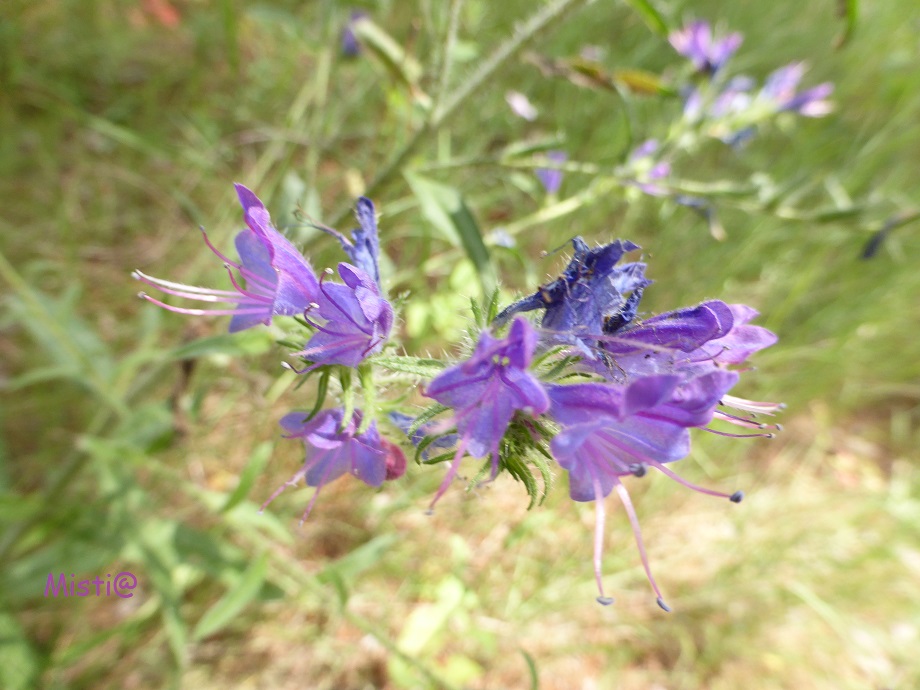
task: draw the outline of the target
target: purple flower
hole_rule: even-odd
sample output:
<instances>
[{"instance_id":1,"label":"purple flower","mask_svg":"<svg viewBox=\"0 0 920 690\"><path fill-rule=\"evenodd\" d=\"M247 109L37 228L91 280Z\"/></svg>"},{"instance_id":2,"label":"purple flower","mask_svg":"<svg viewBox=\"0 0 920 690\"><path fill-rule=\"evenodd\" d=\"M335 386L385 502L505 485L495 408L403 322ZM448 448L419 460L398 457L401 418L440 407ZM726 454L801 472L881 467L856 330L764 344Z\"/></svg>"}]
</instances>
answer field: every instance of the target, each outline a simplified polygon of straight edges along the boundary
<instances>
[{"instance_id":1,"label":"purple flower","mask_svg":"<svg viewBox=\"0 0 920 690\"><path fill-rule=\"evenodd\" d=\"M323 487L346 473L354 476L370 486L378 487L393 473L398 477L405 468L405 458L397 447L380 437L375 422L371 422L366 430L359 432L362 421L362 413L356 410L349 421L344 422L344 411L340 409L324 410L308 421L308 415L300 412L291 413L282 418L280 424L288 433L286 438L301 438L306 446L307 452L304 466L287 482L278 488L261 507L262 511L288 486L294 486L302 475L305 479L306 484L317 489L302 517L301 524L307 519L319 494ZM402 471L397 472L401 459Z\"/></svg>"},{"instance_id":2,"label":"purple flower","mask_svg":"<svg viewBox=\"0 0 920 690\"><path fill-rule=\"evenodd\" d=\"M655 316L640 323L629 324L619 329L610 331L602 346L604 351L615 360L617 367L608 371L612 377L680 372L705 372L718 367L743 363L750 355L775 343L777 339L773 333L762 327L747 324L758 315L756 311L744 305L729 305L717 299L693 307L680 309Z\"/></svg>"},{"instance_id":3,"label":"purple flower","mask_svg":"<svg viewBox=\"0 0 920 690\"><path fill-rule=\"evenodd\" d=\"M680 478L665 465L686 457L690 449L689 428L700 428L723 436L772 436L768 433L732 434L708 427L715 420L761 431L768 426L753 419L754 414L773 414L780 405L754 402L727 395L739 378L739 372L729 369L777 340L767 329L749 324L757 312L742 305L731 305L715 300L641 320L636 319L642 291L650 282L644 278L644 264L615 265L625 252L637 246L621 240L590 251L579 239L574 258L560 278L502 312L497 322L517 312L544 308L544 338L556 343L566 334L583 355L588 343L594 352L575 366L606 378L607 382L548 386L551 418L562 427L549 446L553 455L570 476L570 495L575 501L596 501L595 570L602 604L612 601L604 595L600 571L604 517L603 499L615 489L628 512L646 573L662 608L667 609L650 569L635 512L620 478L627 475L644 476L649 466L695 490L739 502L743 493L728 494L699 487ZM741 414L728 413L724 407L736 408Z\"/></svg>"},{"instance_id":4,"label":"purple flower","mask_svg":"<svg viewBox=\"0 0 920 690\"><path fill-rule=\"evenodd\" d=\"M540 168L536 170L536 175L544 187L546 192L551 195L556 193L561 186L563 175L563 170L555 168ZM558 164L564 163L568 157L566 153L562 151L548 151L546 156L550 162Z\"/></svg>"},{"instance_id":5,"label":"purple flower","mask_svg":"<svg viewBox=\"0 0 920 690\"><path fill-rule=\"evenodd\" d=\"M659 148L659 142L654 139L649 139L636 148L630 155L628 162L634 173L635 179L632 183L644 193L653 196L666 196L670 194L670 189L657 183L657 181L666 179L671 174L671 164L667 161L655 161Z\"/></svg>"},{"instance_id":6,"label":"purple flower","mask_svg":"<svg viewBox=\"0 0 920 690\"><path fill-rule=\"evenodd\" d=\"M651 571L634 507L620 478L627 475L644 476L649 466L693 489L739 502L743 497L743 493L726 494L698 487L680 478L664 465L686 457L691 448L688 427L712 417L712 410L727 387L732 385L738 376L730 371L688 385L675 375L641 377L628 385L590 383L550 387L551 415L563 427L551 443L552 454L569 475L571 499L578 501L595 501L596 519L594 564L599 593L598 601L605 605L613 602L604 594L601 571L605 515L604 498L615 489L627 512L647 577L656 595L659 606L669 611Z\"/></svg>"},{"instance_id":7,"label":"purple flower","mask_svg":"<svg viewBox=\"0 0 920 690\"><path fill-rule=\"evenodd\" d=\"M536 293L519 301L503 310L495 320L495 325L501 325L516 313L540 309L545 310L541 326L554 332L557 340L577 345L589 359L597 349L597 340L608 328L617 327L632 320L643 290L651 282L644 277L645 264L637 262L616 266L624 254L639 248L633 242L618 240L600 247L590 248L580 236L573 239L574 255L562 275L554 281L539 288Z\"/></svg>"},{"instance_id":8,"label":"purple flower","mask_svg":"<svg viewBox=\"0 0 920 690\"><path fill-rule=\"evenodd\" d=\"M204 302L233 304L234 308L212 309L182 308L166 304L142 292L140 296L148 301L171 311L187 314L232 315L229 332L236 332L261 324L269 324L273 316L289 316L302 313L319 296L319 283L309 264L290 242L273 227L268 211L254 193L242 185L235 184L248 228L236 235L235 242L241 261L233 262L216 249L202 229L206 245L226 264L234 290L218 290L185 285L151 277L135 270L132 276L166 294ZM239 278L235 277L232 268L237 271Z\"/></svg>"},{"instance_id":9,"label":"purple flower","mask_svg":"<svg viewBox=\"0 0 920 690\"><path fill-rule=\"evenodd\" d=\"M710 25L704 21L695 21L690 23L682 29L672 32L669 36L669 41L677 52L690 60L698 71L711 75L715 74L737 50L743 39L741 33L732 33L718 40L714 40Z\"/></svg>"},{"instance_id":10,"label":"purple flower","mask_svg":"<svg viewBox=\"0 0 920 690\"><path fill-rule=\"evenodd\" d=\"M805 69L804 63L795 62L778 69L769 75L761 92L762 97L775 104L778 111L792 111L808 117L819 117L829 114L833 109L833 105L828 99L834 89L833 84L826 82L801 92L796 92L799 83L804 75Z\"/></svg>"},{"instance_id":11,"label":"purple flower","mask_svg":"<svg viewBox=\"0 0 920 690\"><path fill-rule=\"evenodd\" d=\"M322 326L308 316L304 317L317 331L307 343L305 349L295 354L313 362L312 366L298 372L303 373L321 365L338 364L354 368L367 357L377 353L383 348L392 327L394 315L391 304L381 296L376 282L367 273L347 263L339 263L338 271L345 284L321 282L316 300L307 310L308 315L316 314L326 321Z\"/></svg>"},{"instance_id":12,"label":"purple flower","mask_svg":"<svg viewBox=\"0 0 920 690\"><path fill-rule=\"evenodd\" d=\"M361 45L356 36L353 28L355 23L359 20L367 16L367 13L362 11L353 11L350 15L348 22L342 31L341 38L341 51L344 56L349 57L355 57L361 53Z\"/></svg>"},{"instance_id":13,"label":"purple flower","mask_svg":"<svg viewBox=\"0 0 920 690\"><path fill-rule=\"evenodd\" d=\"M454 420L460 440L457 450L447 475L432 502L432 508L447 489L457 472L460 460L467 452L474 457L491 456L493 479L498 473L498 447L516 410L524 410L535 416L544 413L549 407L549 399L541 383L527 371L537 342L537 334L524 318L518 317L512 324L505 339L497 339L484 330L475 350L468 360L441 373L429 385L425 395L454 410Z\"/></svg>"},{"instance_id":14,"label":"purple flower","mask_svg":"<svg viewBox=\"0 0 920 690\"><path fill-rule=\"evenodd\" d=\"M375 209L372 201L365 197L359 197L356 203L355 214L361 228L352 230L353 243L342 234L331 228L320 225L320 229L337 238L346 254L355 266L370 276L382 291L379 270L379 261L380 251Z\"/></svg>"}]
</instances>

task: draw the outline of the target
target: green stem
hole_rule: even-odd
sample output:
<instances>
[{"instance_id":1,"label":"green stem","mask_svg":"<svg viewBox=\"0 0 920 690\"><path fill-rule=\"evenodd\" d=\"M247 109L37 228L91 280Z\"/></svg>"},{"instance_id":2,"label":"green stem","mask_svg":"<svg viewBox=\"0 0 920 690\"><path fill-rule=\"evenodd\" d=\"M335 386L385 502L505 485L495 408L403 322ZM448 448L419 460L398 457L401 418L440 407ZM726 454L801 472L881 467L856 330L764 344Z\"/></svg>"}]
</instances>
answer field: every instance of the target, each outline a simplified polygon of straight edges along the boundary
<instances>
[{"instance_id":1,"label":"green stem","mask_svg":"<svg viewBox=\"0 0 920 690\"><path fill-rule=\"evenodd\" d=\"M446 33L443 43L442 55L436 92L433 99L432 112L437 111L448 89L453 63L452 55L455 49L460 13L464 0L452 0Z\"/></svg>"},{"instance_id":2,"label":"green stem","mask_svg":"<svg viewBox=\"0 0 920 690\"><path fill-rule=\"evenodd\" d=\"M470 77L444 99L440 105L432 108L430 116L402 147L398 149L377 173L365 189L365 196L373 196L391 184L404 165L423 143L458 111L459 107L477 91L514 56L540 33L569 12L588 2L588 0L552 0L516 29L511 37L491 54ZM330 226L339 226L351 212L350 204L341 209L330 218Z\"/></svg>"}]
</instances>

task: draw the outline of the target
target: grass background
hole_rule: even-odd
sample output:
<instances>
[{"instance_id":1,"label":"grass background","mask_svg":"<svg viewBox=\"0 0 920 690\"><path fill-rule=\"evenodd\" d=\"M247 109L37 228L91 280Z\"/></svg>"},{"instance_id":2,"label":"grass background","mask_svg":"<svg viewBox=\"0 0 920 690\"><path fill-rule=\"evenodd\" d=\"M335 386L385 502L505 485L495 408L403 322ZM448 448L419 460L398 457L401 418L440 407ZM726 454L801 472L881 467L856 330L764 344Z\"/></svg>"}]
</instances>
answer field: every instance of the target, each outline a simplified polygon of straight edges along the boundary
<instances>
[{"instance_id":1,"label":"grass background","mask_svg":"<svg viewBox=\"0 0 920 690\"><path fill-rule=\"evenodd\" d=\"M521 223L549 207L528 171L495 164L495 153L515 142L554 141L576 160L614 166L643 138L663 135L680 102L580 88L516 58L459 106L455 117L423 139L402 167L461 190L484 232L516 226L517 250L492 249L507 300L553 274L565 257L540 257L579 233L593 243L626 236L644 246L654 283L642 304L653 313L713 297L752 304L782 340L760 356L738 394L786 401L785 432L771 443L700 437L681 471L690 479L748 493L741 506L727 506L657 478L631 485L656 575L675 613L655 608L621 510L609 518L604 580L617 605L597 607L590 563L593 510L569 501L563 477L543 506L527 512L525 492L505 477L483 490L449 493L431 518L423 514L440 473L418 470L378 494L350 481L329 485L307 526L295 526L308 492L292 490L259 517L256 506L302 462L302 448L278 438L276 420L290 408L309 406L311 391L280 377L270 332L223 337L224 322L172 316L136 301L132 268L197 284L221 284L223 271L200 246L199 223L224 247L240 224L231 181L253 187L317 267L338 260L335 246L295 220L298 206L315 219L335 220L417 130L423 116L410 91L368 55L349 61L339 56L338 35L353 7L331 2L8 0L0 8L0 228L2 255L0 498L0 684L5 688L526 688L907 688L920 686L920 473L918 463L920 237L912 224L894 230L871 261L858 258L869 237L894 213L915 208L920 149L920 11L912 0L862 3L855 32L841 49L837 2L654 3L671 27L694 15L745 33L733 68L760 77L792 59L810 62L809 83L834 80L837 111L826 119L782 121L738 152L712 143L675 160L676 174L693 180L743 182L760 173L790 187L772 206L736 196L718 199L727 240L713 241L704 222L683 207L613 189L553 221ZM446 353L469 320L464 304L476 281L470 263L429 224L404 177L394 173L376 193L392 294L410 292L401 328L411 351ZM604 65L675 75L680 61L637 11L636 3L594 2L555 21L529 48L555 59L575 55L586 43L604 48ZM449 3L394 0L360 5L425 67L418 88L436 96ZM532 12L532 2L469 0L461 6L449 94ZM46 599L42 595L49 571L91 576L130 569L140 582L133 599ZM514 119L503 99L509 87L526 92L542 113L533 125ZM591 188L592 177L569 172L560 198Z\"/></svg>"}]
</instances>

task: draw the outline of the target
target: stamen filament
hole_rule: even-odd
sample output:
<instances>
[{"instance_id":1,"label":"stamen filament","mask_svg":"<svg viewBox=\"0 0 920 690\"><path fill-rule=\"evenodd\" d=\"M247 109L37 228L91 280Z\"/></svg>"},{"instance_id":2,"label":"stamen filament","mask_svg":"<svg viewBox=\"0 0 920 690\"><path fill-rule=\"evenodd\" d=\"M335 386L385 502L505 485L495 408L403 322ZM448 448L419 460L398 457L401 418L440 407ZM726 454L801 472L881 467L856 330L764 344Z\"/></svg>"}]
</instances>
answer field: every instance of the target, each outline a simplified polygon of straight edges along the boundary
<instances>
[{"instance_id":1,"label":"stamen filament","mask_svg":"<svg viewBox=\"0 0 920 690\"><path fill-rule=\"evenodd\" d=\"M781 403L753 401L729 395L722 395L721 404L740 410L760 414L772 415L779 410L784 409L785 405Z\"/></svg>"},{"instance_id":2,"label":"stamen filament","mask_svg":"<svg viewBox=\"0 0 920 690\"><path fill-rule=\"evenodd\" d=\"M771 433L751 434L736 434L713 429L706 427L700 427L702 430L716 435L733 438L774 438L775 434Z\"/></svg>"},{"instance_id":3,"label":"stamen filament","mask_svg":"<svg viewBox=\"0 0 920 690\"><path fill-rule=\"evenodd\" d=\"M602 575L602 558L605 529L605 520L606 516L605 507L605 503L599 479L595 474L593 479L593 483L595 495L595 514L594 562L595 575L599 593L597 600L602 605L609 605L613 603L613 598L606 596L603 588Z\"/></svg>"},{"instance_id":4,"label":"stamen filament","mask_svg":"<svg viewBox=\"0 0 920 690\"><path fill-rule=\"evenodd\" d=\"M235 289L242 295L251 299L263 302L272 303L273 301L273 295L257 294L246 290L238 283L229 265L225 264L230 280Z\"/></svg>"},{"instance_id":5,"label":"stamen filament","mask_svg":"<svg viewBox=\"0 0 920 690\"><path fill-rule=\"evenodd\" d=\"M303 474L303 470L299 470L291 479L284 483L275 490L267 500L263 503L258 512L262 514L267 507L289 486L296 487L298 478Z\"/></svg>"},{"instance_id":6,"label":"stamen filament","mask_svg":"<svg viewBox=\"0 0 920 690\"><path fill-rule=\"evenodd\" d=\"M773 425L769 425L755 421L751 419L740 417L736 415L730 414L720 410L716 410L713 417L723 421L747 428L763 429Z\"/></svg>"},{"instance_id":7,"label":"stamen filament","mask_svg":"<svg viewBox=\"0 0 920 690\"><path fill-rule=\"evenodd\" d=\"M730 499L736 494L729 494L705 488L688 481L683 478L672 471L663 464L653 461L651 464L657 469L670 478L684 486L700 493L717 497Z\"/></svg>"},{"instance_id":8,"label":"stamen filament","mask_svg":"<svg viewBox=\"0 0 920 690\"><path fill-rule=\"evenodd\" d=\"M444 479L438 489L432 501L429 506L428 513L433 513L435 505L447 490L453 481L458 471L460 462L465 453L467 444L467 439L462 439L457 448L454 458L452 459L450 467Z\"/></svg>"},{"instance_id":9,"label":"stamen filament","mask_svg":"<svg viewBox=\"0 0 920 690\"><path fill-rule=\"evenodd\" d=\"M216 316L231 315L266 314L266 308L222 309L198 309L177 307L163 302L150 296L143 292L137 294L139 297L160 307L173 312L191 315L212 315Z\"/></svg>"},{"instance_id":10,"label":"stamen filament","mask_svg":"<svg viewBox=\"0 0 920 690\"><path fill-rule=\"evenodd\" d=\"M247 280L253 280L261 283L267 288L274 291L275 287L272 283L246 269L239 263L232 261L221 252L211 243L207 234L203 227L199 227L204 240L209 249L225 263L235 268L241 272ZM269 249L270 261L274 258L272 254L271 244L269 242Z\"/></svg>"},{"instance_id":11,"label":"stamen filament","mask_svg":"<svg viewBox=\"0 0 920 690\"><path fill-rule=\"evenodd\" d=\"M637 516L626 488L621 483L617 482L614 487L623 504L629 518L640 555L641 560L649 582L657 596L657 603L664 611L671 611L664 602L663 597L653 576L650 568L646 551L644 545Z\"/></svg>"},{"instance_id":12,"label":"stamen filament","mask_svg":"<svg viewBox=\"0 0 920 690\"><path fill-rule=\"evenodd\" d=\"M175 289L190 293L196 293L210 296L216 295L237 296L235 291L212 289L182 284L150 276L136 270L132 273L132 277L140 281L162 290L165 288Z\"/></svg>"}]
</instances>

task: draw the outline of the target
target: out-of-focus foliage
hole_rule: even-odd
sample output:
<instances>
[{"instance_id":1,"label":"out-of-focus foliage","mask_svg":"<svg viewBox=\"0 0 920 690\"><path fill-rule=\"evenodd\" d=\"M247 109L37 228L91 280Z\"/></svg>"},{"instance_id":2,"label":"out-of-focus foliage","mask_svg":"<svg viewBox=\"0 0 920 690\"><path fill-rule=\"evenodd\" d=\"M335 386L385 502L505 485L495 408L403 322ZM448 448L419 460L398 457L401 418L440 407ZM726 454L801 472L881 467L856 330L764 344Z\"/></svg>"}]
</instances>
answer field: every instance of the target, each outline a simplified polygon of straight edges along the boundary
<instances>
[{"instance_id":1,"label":"out-of-focus foliage","mask_svg":"<svg viewBox=\"0 0 920 690\"><path fill-rule=\"evenodd\" d=\"M856 3L566 2L402 0L369 4L155 0L8 0L0 5L0 388L0 686L5 688L176 687L454 688L517 687L913 687L920 683L917 581L920 576L920 472L918 468L920 236L914 223L920 160L920 10L909 0ZM565 256L532 259L580 234L590 241L633 239L647 251L653 279L642 308L657 312L710 297L752 304L781 343L763 354L745 393L789 403L782 438L761 447L700 438L685 474L744 487L749 498L732 512L658 481L633 491L654 562L676 613L668 617L651 605L623 516L612 516L604 569L619 601L609 610L594 605L588 558L591 516L558 491L529 513L521 489L506 481L467 495L453 492L430 518L422 511L439 478L418 475L375 495L362 485L331 485L309 525L296 529L303 492L292 492L262 515L257 505L303 461L298 444L278 440L276 420L292 406L311 407L313 389L298 388L267 351L280 332L217 335L225 324L168 316L134 300L130 269L169 265L176 279L208 285L224 276L200 248L198 223L227 247L238 219L230 181L257 188L288 235L325 266L333 255L309 220L341 226L356 193L370 192L386 219L385 268L411 354L423 356L461 338L475 319L467 305L498 281L504 304L557 273ZM781 118L739 150L713 140L674 155L672 175L714 205L725 240L693 209L618 183L615 171L644 139L664 137L683 106L674 86L684 65L662 34L694 16L745 34L733 67L760 80L781 64L806 59L809 84L834 81L836 112L825 119ZM90 578L126 570L139 578L134 597L43 597L49 572ZM533 173L558 148L569 154L561 189L547 197ZM353 8L367 11L361 55L343 58L338 41ZM515 116L504 98L509 89L525 93L539 114L532 123ZM536 41L516 44L543 17Z\"/></svg>"}]
</instances>

